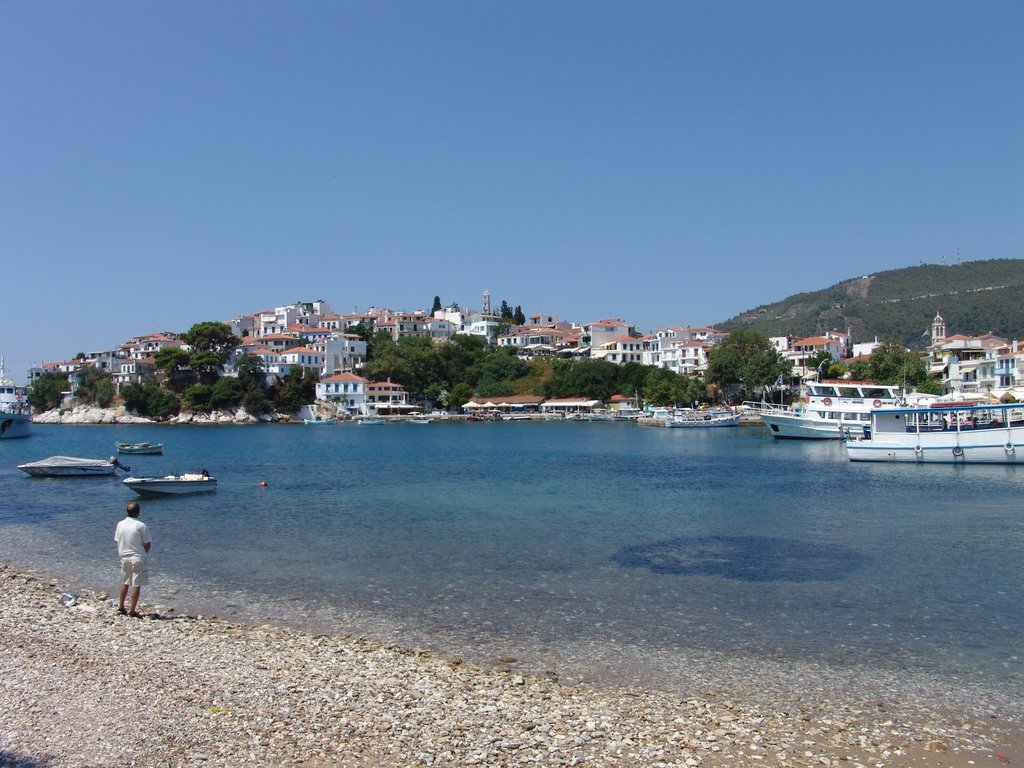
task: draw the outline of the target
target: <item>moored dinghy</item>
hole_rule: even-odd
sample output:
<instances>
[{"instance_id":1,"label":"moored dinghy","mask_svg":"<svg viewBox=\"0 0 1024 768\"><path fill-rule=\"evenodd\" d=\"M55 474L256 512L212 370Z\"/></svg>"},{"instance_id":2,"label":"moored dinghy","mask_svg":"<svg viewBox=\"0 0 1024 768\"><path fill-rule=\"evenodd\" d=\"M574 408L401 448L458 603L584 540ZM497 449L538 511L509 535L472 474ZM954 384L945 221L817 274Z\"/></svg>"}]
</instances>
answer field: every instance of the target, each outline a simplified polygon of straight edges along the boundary
<instances>
[{"instance_id":1,"label":"moored dinghy","mask_svg":"<svg viewBox=\"0 0 1024 768\"><path fill-rule=\"evenodd\" d=\"M147 442L129 443L115 442L118 453L136 455L157 455L163 453L164 447L164 443L151 443Z\"/></svg>"}]
</instances>

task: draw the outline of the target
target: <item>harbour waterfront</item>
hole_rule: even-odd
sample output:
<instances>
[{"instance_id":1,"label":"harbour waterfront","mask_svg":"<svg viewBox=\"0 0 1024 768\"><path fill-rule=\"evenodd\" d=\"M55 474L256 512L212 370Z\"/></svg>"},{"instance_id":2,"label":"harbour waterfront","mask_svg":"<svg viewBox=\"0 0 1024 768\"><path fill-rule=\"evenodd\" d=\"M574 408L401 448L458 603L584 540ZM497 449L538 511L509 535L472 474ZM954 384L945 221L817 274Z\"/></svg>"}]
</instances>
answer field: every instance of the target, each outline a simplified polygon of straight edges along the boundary
<instances>
[{"instance_id":1,"label":"harbour waterfront","mask_svg":"<svg viewBox=\"0 0 1024 768\"><path fill-rule=\"evenodd\" d=\"M117 577L111 531L134 494L116 479L38 480L16 471L17 464L61 453L101 458L112 454L114 442L165 442L165 455L130 457L133 475L208 470L221 481L215 494L143 502L143 517L153 530L152 584L144 590L143 602L329 632L350 632L482 663L505 657L524 670L572 679L654 687L689 695L717 689L748 697L856 696L863 699L913 701L977 717L1020 712L1024 688L1024 620L1018 606L1024 590L1024 475L1012 467L851 465L839 443L774 442L763 429L662 430L612 423L435 423L426 427L396 424L368 431L352 424L313 430L302 426L197 427L36 425L32 439L2 444L0 558L17 566L52 572L86 585L110 587Z\"/></svg>"}]
</instances>

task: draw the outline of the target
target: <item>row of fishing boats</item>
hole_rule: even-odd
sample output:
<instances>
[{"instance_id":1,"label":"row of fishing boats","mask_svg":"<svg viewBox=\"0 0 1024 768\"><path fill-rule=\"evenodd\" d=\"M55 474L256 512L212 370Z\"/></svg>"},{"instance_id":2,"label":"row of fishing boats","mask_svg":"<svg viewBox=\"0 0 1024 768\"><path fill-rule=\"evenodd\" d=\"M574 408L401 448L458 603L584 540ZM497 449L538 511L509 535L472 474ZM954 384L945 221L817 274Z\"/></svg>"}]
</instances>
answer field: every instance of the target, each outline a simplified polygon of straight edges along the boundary
<instances>
[{"instance_id":1,"label":"row of fishing boats","mask_svg":"<svg viewBox=\"0 0 1024 768\"><path fill-rule=\"evenodd\" d=\"M130 474L132 468L124 464L115 455L105 459L96 459L57 455L41 460L18 465L18 469L33 477L48 478L72 478L113 476L119 471ZM150 497L183 495L214 491L217 487L217 480L208 473L205 468L197 472L152 476L130 476L123 479L123 484L141 496ZM137 443L133 444L115 443L118 453L140 455L163 453L163 444Z\"/></svg>"},{"instance_id":2,"label":"row of fishing boats","mask_svg":"<svg viewBox=\"0 0 1024 768\"><path fill-rule=\"evenodd\" d=\"M794 407L765 403L744 403L747 408L758 413L772 435L779 439L842 439L850 461L971 464L1024 464L1024 403L994 403L921 395L904 395L898 386L880 385L869 382L829 380L809 384L807 401Z\"/></svg>"}]
</instances>

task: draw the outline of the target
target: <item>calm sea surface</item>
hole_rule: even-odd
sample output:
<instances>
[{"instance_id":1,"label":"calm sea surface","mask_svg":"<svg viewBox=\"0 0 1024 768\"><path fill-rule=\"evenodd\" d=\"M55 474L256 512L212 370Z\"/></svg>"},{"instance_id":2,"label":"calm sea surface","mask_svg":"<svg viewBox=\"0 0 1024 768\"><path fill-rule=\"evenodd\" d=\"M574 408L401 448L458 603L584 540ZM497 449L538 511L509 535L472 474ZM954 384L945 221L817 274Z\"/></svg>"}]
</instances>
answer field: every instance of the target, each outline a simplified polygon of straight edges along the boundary
<instances>
[{"instance_id":1,"label":"calm sea surface","mask_svg":"<svg viewBox=\"0 0 1024 768\"><path fill-rule=\"evenodd\" d=\"M183 427L35 425L31 439L0 441L0 558L17 565L55 573L76 583L113 588L118 575L112 530L135 495L115 479L36 480L16 470L16 464L57 454L102 458L113 454L115 441L165 441L165 455L124 457L136 476L207 469L221 481L216 494L143 501L143 516L155 538L145 603L332 632L351 632L481 661L512 655L529 671L551 670L560 676L685 689L724 677L751 688L792 685L769 670L801 668L801 683L815 687L863 678L881 685L965 686L1018 701L1024 696L1024 472L1020 468L851 464L839 442L775 442L760 428L673 430L612 423L434 423L428 425Z\"/></svg>"}]
</instances>

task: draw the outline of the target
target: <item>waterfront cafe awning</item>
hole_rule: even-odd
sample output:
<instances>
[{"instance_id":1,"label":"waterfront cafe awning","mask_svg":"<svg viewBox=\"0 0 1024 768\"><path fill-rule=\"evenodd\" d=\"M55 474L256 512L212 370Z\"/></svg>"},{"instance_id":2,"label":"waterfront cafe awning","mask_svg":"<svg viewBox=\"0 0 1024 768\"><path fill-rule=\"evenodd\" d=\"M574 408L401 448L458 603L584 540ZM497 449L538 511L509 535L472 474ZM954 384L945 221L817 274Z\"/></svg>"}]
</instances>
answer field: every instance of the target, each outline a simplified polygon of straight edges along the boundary
<instances>
[{"instance_id":1,"label":"waterfront cafe awning","mask_svg":"<svg viewBox=\"0 0 1024 768\"><path fill-rule=\"evenodd\" d=\"M1001 390L993 390L992 395L997 398L999 402L1005 403L1020 402L1024 402L1024 386L1015 386Z\"/></svg>"},{"instance_id":2,"label":"waterfront cafe awning","mask_svg":"<svg viewBox=\"0 0 1024 768\"><path fill-rule=\"evenodd\" d=\"M402 403L369 403L367 405L379 414L383 412L405 412L415 410L421 410L421 406Z\"/></svg>"},{"instance_id":3,"label":"waterfront cafe awning","mask_svg":"<svg viewBox=\"0 0 1024 768\"><path fill-rule=\"evenodd\" d=\"M600 405L602 401L598 400L591 400L580 398L566 398L564 399L554 399L545 401L541 407L543 411L550 412L574 412L589 411Z\"/></svg>"}]
</instances>

